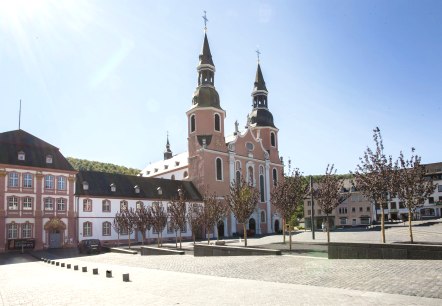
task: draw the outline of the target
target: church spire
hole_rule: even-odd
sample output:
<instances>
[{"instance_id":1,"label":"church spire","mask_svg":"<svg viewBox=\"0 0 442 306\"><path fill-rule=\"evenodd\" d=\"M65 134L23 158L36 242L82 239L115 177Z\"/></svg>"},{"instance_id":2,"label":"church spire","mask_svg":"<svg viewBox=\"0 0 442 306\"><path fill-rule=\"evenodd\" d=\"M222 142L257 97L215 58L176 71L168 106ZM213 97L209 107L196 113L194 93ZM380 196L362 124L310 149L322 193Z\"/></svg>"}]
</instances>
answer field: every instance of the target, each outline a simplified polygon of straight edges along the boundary
<instances>
[{"instance_id":1,"label":"church spire","mask_svg":"<svg viewBox=\"0 0 442 306\"><path fill-rule=\"evenodd\" d=\"M170 149L170 145L168 136L168 132L167 135L166 150L164 152L164 160L166 160L172 158L172 151Z\"/></svg>"}]
</instances>

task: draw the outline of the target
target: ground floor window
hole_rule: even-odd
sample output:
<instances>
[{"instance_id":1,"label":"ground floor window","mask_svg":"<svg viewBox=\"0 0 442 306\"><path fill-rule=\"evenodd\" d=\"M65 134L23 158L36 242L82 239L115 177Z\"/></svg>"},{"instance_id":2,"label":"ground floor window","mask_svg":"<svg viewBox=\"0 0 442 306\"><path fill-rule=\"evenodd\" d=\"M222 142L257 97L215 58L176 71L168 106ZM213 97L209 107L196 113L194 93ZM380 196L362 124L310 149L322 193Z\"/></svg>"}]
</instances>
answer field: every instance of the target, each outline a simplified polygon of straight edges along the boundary
<instances>
[{"instance_id":1,"label":"ground floor window","mask_svg":"<svg viewBox=\"0 0 442 306\"><path fill-rule=\"evenodd\" d=\"M92 235L92 223L90 222L84 222L83 225L83 236L86 237L91 237Z\"/></svg>"},{"instance_id":2,"label":"ground floor window","mask_svg":"<svg viewBox=\"0 0 442 306\"><path fill-rule=\"evenodd\" d=\"M17 239L18 237L18 224L17 224L13 222L13 223L7 225L7 235L8 239Z\"/></svg>"},{"instance_id":3,"label":"ground floor window","mask_svg":"<svg viewBox=\"0 0 442 306\"><path fill-rule=\"evenodd\" d=\"M109 222L103 222L102 229L102 235L105 236L110 236L111 234L111 223Z\"/></svg>"},{"instance_id":4,"label":"ground floor window","mask_svg":"<svg viewBox=\"0 0 442 306\"><path fill-rule=\"evenodd\" d=\"M361 224L364 225L369 225L370 223L370 218L366 217L361 217Z\"/></svg>"},{"instance_id":5,"label":"ground floor window","mask_svg":"<svg viewBox=\"0 0 442 306\"><path fill-rule=\"evenodd\" d=\"M347 223L347 218L340 218L340 224L342 225L346 225Z\"/></svg>"},{"instance_id":6,"label":"ground floor window","mask_svg":"<svg viewBox=\"0 0 442 306\"><path fill-rule=\"evenodd\" d=\"M30 222L25 222L27 223L22 224L21 228L22 232L22 238L32 238L32 224L28 223Z\"/></svg>"}]
</instances>

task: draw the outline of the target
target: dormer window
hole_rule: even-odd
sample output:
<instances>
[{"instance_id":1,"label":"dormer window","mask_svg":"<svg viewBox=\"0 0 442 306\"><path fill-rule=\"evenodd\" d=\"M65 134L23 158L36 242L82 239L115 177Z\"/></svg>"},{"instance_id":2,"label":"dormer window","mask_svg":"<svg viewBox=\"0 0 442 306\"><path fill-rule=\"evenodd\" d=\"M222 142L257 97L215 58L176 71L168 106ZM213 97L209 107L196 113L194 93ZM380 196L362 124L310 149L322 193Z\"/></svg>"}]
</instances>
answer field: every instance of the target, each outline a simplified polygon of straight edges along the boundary
<instances>
[{"instance_id":1,"label":"dormer window","mask_svg":"<svg viewBox=\"0 0 442 306\"><path fill-rule=\"evenodd\" d=\"M151 171L147 171L146 174L149 175L150 175Z\"/></svg>"},{"instance_id":2,"label":"dormer window","mask_svg":"<svg viewBox=\"0 0 442 306\"><path fill-rule=\"evenodd\" d=\"M178 162L177 160L175 163L175 166L179 166L180 164L179 160Z\"/></svg>"},{"instance_id":3,"label":"dormer window","mask_svg":"<svg viewBox=\"0 0 442 306\"><path fill-rule=\"evenodd\" d=\"M53 156L51 155L46 155L46 163L48 164L52 164L53 162Z\"/></svg>"},{"instance_id":4,"label":"dormer window","mask_svg":"<svg viewBox=\"0 0 442 306\"><path fill-rule=\"evenodd\" d=\"M168 169L168 165L164 165L164 169L168 170L166 169Z\"/></svg>"},{"instance_id":5,"label":"dormer window","mask_svg":"<svg viewBox=\"0 0 442 306\"><path fill-rule=\"evenodd\" d=\"M83 190L88 190L89 189L89 185L87 181L83 181Z\"/></svg>"},{"instance_id":6,"label":"dormer window","mask_svg":"<svg viewBox=\"0 0 442 306\"><path fill-rule=\"evenodd\" d=\"M140 188L137 184L136 186L134 186L135 193L138 194L140 193Z\"/></svg>"},{"instance_id":7,"label":"dormer window","mask_svg":"<svg viewBox=\"0 0 442 306\"><path fill-rule=\"evenodd\" d=\"M18 152L18 160L20 161L24 161L25 159L25 153L23 151L19 151L21 152Z\"/></svg>"},{"instance_id":8,"label":"dormer window","mask_svg":"<svg viewBox=\"0 0 442 306\"><path fill-rule=\"evenodd\" d=\"M158 168L154 168L154 171L155 173L158 172Z\"/></svg>"},{"instance_id":9,"label":"dormer window","mask_svg":"<svg viewBox=\"0 0 442 306\"><path fill-rule=\"evenodd\" d=\"M111 192L116 192L116 186L113 182L110 186L111 190Z\"/></svg>"}]
</instances>

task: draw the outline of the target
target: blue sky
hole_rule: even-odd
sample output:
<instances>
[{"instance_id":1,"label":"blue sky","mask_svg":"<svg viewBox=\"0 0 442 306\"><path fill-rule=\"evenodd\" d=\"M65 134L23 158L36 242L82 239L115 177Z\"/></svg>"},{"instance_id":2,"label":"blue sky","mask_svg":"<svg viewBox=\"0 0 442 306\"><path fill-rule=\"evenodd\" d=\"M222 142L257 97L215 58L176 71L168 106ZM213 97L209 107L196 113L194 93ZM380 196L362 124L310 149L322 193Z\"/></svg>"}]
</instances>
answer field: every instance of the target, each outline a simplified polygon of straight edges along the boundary
<instances>
[{"instance_id":1,"label":"blue sky","mask_svg":"<svg viewBox=\"0 0 442 306\"><path fill-rule=\"evenodd\" d=\"M196 67L203 40L203 10L207 11L209 41L216 69L215 85L220 95L221 105L227 112L226 133L233 132L235 119L244 127L252 103L251 94L256 68L256 48L261 51L261 65L269 94L269 108L279 129L279 153L306 174L322 174L329 163L334 163L340 174L354 169L367 146L373 146L372 129L379 125L383 136L386 153L397 157L400 151L408 153L413 145L425 163L441 162L442 143L438 136L441 132L442 68L442 1L371 0L351 1L280 0L272 1L102 1L0 0L0 97L0 132L18 129L19 99L23 105L21 123L23 129L59 147L65 156L115 163L140 169L162 158L168 130L172 151L176 154L187 150L187 121L185 113L191 106L191 98L197 82Z\"/></svg>"}]
</instances>

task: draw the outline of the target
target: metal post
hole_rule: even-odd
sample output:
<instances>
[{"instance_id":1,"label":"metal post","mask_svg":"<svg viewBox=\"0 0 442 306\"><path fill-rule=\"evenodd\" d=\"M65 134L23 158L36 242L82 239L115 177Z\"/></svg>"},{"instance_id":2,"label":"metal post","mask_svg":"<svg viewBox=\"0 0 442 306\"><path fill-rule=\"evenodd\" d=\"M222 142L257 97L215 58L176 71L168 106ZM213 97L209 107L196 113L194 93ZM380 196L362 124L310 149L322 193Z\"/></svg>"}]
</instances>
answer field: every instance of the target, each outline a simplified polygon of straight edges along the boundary
<instances>
[{"instance_id":1,"label":"metal post","mask_svg":"<svg viewBox=\"0 0 442 306\"><path fill-rule=\"evenodd\" d=\"M315 232L314 215L314 208L313 185L313 179L311 175L310 178L310 189L311 195L310 193L311 199L311 221L312 235L312 239L315 240Z\"/></svg>"}]
</instances>

